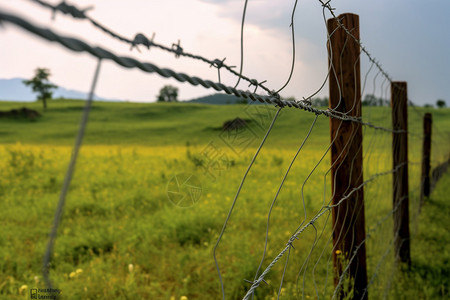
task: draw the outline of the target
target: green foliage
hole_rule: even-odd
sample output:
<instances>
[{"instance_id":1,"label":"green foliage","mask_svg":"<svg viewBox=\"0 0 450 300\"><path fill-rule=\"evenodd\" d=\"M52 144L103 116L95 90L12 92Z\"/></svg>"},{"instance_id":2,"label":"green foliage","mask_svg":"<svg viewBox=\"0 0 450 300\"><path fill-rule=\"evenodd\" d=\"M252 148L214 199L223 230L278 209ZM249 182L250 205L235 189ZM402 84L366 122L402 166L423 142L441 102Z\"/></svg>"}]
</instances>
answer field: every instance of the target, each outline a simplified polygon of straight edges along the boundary
<instances>
[{"instance_id":1,"label":"green foliage","mask_svg":"<svg viewBox=\"0 0 450 300\"><path fill-rule=\"evenodd\" d=\"M67 200L55 247L51 274L55 287L61 288L67 299L180 299L182 295L192 299L218 299L220 294L212 250L246 168L270 120L259 107L237 105L217 106L179 103L134 104L126 103L95 103ZM54 102L52 110L34 124L0 119L0 224L3 228L0 245L0 298L25 298L22 286L44 288L41 274L42 259L84 101L61 100ZM227 299L240 299L250 285L241 279L252 280L262 255L268 210L279 183L292 157L308 131L315 115L295 109L284 109L248 177L217 253L225 283ZM392 233L391 214L386 220L387 225L372 232L367 244L369 276L374 274L379 262L382 267L369 290L369 298L382 299L386 291L388 299L448 299L449 271L447 200L449 179L438 185L431 198L422 209L418 233L412 240L412 269L407 273L398 273L392 278L394 264L390 253L381 261ZM329 168L329 155L319 166L302 191L300 185L329 145L329 119L320 116L310 138L293 166L272 212L268 251L263 266L267 266L283 247L298 224L316 213L324 201L324 178L326 191L330 191L329 177L324 176ZM281 299L314 298L329 299L333 291L332 264L326 265L333 246L326 242L331 233L330 221L324 216L303 232L291 253ZM183 172L193 173L202 183L202 196L196 204L187 208L178 207L169 201L166 190L168 182L174 175ZM365 187L367 227L373 226L391 210L391 175L379 179ZM368 161L364 175L391 168L388 149L391 145L391 134L365 128L364 148ZM231 142L217 127L236 116L255 120L247 124L255 135L247 149L229 148L224 141ZM211 141L233 162L213 182L205 171L208 161L202 153ZM256 299L276 299L284 264L284 256L267 278L269 285L261 284L256 293ZM389 126L388 107L364 107L371 112L364 119L379 125ZM433 110L433 123L444 131L450 127L449 109ZM420 132L422 124L416 113L410 113L410 127L413 132ZM412 143L408 153L416 161L421 149L420 143ZM411 184L418 182L418 166L411 164ZM308 256L310 261L304 276L298 272ZM351 295L351 283L346 277L342 288ZM14 107L16 103L1 102L2 108ZM311 252L311 245L316 242L316 250ZM429 109L417 108L421 114ZM416 211L412 201L411 212Z\"/></svg>"},{"instance_id":2,"label":"green foliage","mask_svg":"<svg viewBox=\"0 0 450 300\"><path fill-rule=\"evenodd\" d=\"M30 80L24 80L23 83L28 86L32 87L33 92L38 93L37 100L42 100L44 109L48 108L47 107L47 99L51 99L53 94L52 89L56 89L57 87L56 85L49 83L50 70L44 68L37 68L35 71L35 76Z\"/></svg>"},{"instance_id":3,"label":"green foliage","mask_svg":"<svg viewBox=\"0 0 450 300\"><path fill-rule=\"evenodd\" d=\"M382 98L379 98L371 94L366 94L364 100L362 101L362 105L365 106L389 106L389 101Z\"/></svg>"},{"instance_id":4,"label":"green foliage","mask_svg":"<svg viewBox=\"0 0 450 300\"><path fill-rule=\"evenodd\" d=\"M313 98L312 101L311 100L313 106L318 107L328 107L329 103L329 98L327 97L322 98L318 97L317 98Z\"/></svg>"},{"instance_id":5,"label":"green foliage","mask_svg":"<svg viewBox=\"0 0 450 300\"><path fill-rule=\"evenodd\" d=\"M178 88L170 85L165 85L165 86L161 88L158 96L157 97L157 102L177 102L178 100Z\"/></svg>"},{"instance_id":6,"label":"green foliage","mask_svg":"<svg viewBox=\"0 0 450 300\"><path fill-rule=\"evenodd\" d=\"M446 103L445 100L440 99L436 101L436 105L438 108L442 108L446 107Z\"/></svg>"},{"instance_id":7,"label":"green foliage","mask_svg":"<svg viewBox=\"0 0 450 300\"><path fill-rule=\"evenodd\" d=\"M425 199L425 204L419 217L418 222L418 232L412 241L412 265L410 270L405 270L396 274L395 279L397 283L394 287L392 294L393 299L450 299L450 250L448 246L450 242L449 222L448 213L450 210L450 202L448 201L450 192L450 175L448 172L437 184L429 199Z\"/></svg>"}]
</instances>

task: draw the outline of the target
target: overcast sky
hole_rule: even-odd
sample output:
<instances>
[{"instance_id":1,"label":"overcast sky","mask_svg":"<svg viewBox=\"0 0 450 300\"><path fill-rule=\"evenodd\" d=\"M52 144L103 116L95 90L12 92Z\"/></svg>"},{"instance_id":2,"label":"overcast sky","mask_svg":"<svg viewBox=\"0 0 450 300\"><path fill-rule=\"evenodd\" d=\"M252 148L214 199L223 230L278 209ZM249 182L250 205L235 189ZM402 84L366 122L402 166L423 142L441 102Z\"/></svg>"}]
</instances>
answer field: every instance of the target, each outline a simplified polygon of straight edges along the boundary
<instances>
[{"instance_id":1,"label":"overcast sky","mask_svg":"<svg viewBox=\"0 0 450 300\"><path fill-rule=\"evenodd\" d=\"M409 98L417 103L435 103L437 99L445 99L450 105L450 45L449 22L450 0L382 0L372 1L350 0L330 1L337 14L349 12L360 15L361 41L394 80L407 81ZM123 36L133 39L136 33L142 33L150 38L154 32L156 42L169 46L180 41L185 51L212 59L226 57L226 64L240 66L240 27L244 0L111 0L105 1L83 0L67 1L80 8L95 7L87 13L102 24ZM243 74L259 81L266 80L269 88L276 90L283 86L288 77L292 59L292 44L289 26L294 0L249 0L244 35L244 62ZM30 78L37 67L45 67L51 69L53 82L65 88L89 91L97 60L88 54L74 53L54 43L50 43L10 24L6 24L0 28L0 78L6 79L15 77ZM153 48L148 52L143 46L140 53L102 33L85 20L75 20L69 16L58 13L53 21L50 11L28 0L0 0L0 10L19 15L43 27L48 27L64 35L80 38L91 45L104 47L116 54L130 56L142 61L218 82L217 70L201 62L183 57L176 59L173 54ZM294 21L296 34L296 49L295 72L290 84L281 92L282 96L307 97L321 86L327 72L326 29L322 14L322 8L318 0L304 0L298 2ZM210 90L135 70L125 69L111 62L104 61L102 67L96 94L102 97L135 101L154 101L159 90L164 84L176 85L180 90L179 97L184 100L215 93ZM373 67L368 77L364 93L386 94L386 85ZM222 69L221 74L222 83L233 86L237 79ZM363 81L370 65L366 57L361 57ZM326 86L319 96L327 96L328 90ZM249 87L243 82L238 87L245 90ZM46 0L50 3L57 4L62 1Z\"/></svg>"}]
</instances>

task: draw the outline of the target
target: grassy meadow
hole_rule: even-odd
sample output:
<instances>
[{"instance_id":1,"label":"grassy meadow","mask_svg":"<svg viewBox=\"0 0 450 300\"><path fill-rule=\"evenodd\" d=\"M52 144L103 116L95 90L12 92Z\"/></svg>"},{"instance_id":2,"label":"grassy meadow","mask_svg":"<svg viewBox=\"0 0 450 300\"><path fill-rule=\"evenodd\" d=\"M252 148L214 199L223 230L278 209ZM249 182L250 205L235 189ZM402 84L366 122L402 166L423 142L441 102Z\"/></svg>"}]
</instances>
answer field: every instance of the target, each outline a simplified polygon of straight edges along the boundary
<instances>
[{"instance_id":1,"label":"grassy meadow","mask_svg":"<svg viewBox=\"0 0 450 300\"><path fill-rule=\"evenodd\" d=\"M95 102L92 109L86 133L68 195L54 250L50 274L55 288L61 289L65 299L221 299L221 292L212 252L243 175L275 113L275 108L261 105L213 105L170 103L148 104ZM0 110L25 107L38 110L43 116L35 120L19 118L0 118L0 257L0 299L29 299L29 288L45 288L42 276L42 259L84 104L76 100L50 101L48 111L42 112L41 103L0 102ZM449 240L448 196L450 184L448 175L440 182L428 203L418 215L421 151L422 114L427 111L433 112L433 121L439 131L433 133L433 167L447 159L449 151L450 109L411 108L409 112L410 207L412 239L412 269L404 273L395 271L392 244L392 190L391 175L376 177L364 187L366 217L368 278L370 282L369 295L372 299L438 299L448 297L450 252L445 247ZM253 280L263 253L268 211L287 168L312 125L315 115L295 109L284 108L246 180L217 252L227 299L241 299L251 285L243 280ZM310 220L330 199L329 148L329 119L319 116L310 136L292 168L271 213L268 248L263 267L267 266L284 247L298 226ZM314 298L329 299L334 291L331 252L331 215L326 214L303 232L291 252L280 299ZM392 169L391 133L364 127L364 179ZM265 278L269 284L258 287L254 299L276 299L285 263L284 257ZM181 202L172 194L174 179L192 175L199 190L182 191L196 201ZM364 120L382 126L390 126L390 109L386 107L364 107ZM222 130L223 122L237 118L246 119L246 127L239 136Z\"/></svg>"}]
</instances>

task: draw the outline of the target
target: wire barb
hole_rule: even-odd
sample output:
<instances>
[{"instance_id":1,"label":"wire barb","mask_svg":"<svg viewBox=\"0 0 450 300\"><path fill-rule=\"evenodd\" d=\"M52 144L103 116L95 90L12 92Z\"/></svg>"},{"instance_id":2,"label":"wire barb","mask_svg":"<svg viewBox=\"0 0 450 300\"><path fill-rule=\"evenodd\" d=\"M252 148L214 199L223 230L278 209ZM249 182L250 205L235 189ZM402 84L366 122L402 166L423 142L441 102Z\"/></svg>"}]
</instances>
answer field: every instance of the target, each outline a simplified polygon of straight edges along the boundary
<instances>
[{"instance_id":1,"label":"wire barb","mask_svg":"<svg viewBox=\"0 0 450 300\"><path fill-rule=\"evenodd\" d=\"M244 281L253 285L254 284L258 284L259 286L260 282L257 283L256 281L252 281L245 279L244 280ZM269 283L267 283L265 279L260 280L265 283L267 285L269 285Z\"/></svg>"},{"instance_id":2,"label":"wire barb","mask_svg":"<svg viewBox=\"0 0 450 300\"><path fill-rule=\"evenodd\" d=\"M149 51L150 49L150 47L154 45L155 32L154 34L153 32L152 38L149 40L144 34L140 33L138 33L133 40L130 50L132 50L135 46L138 51L140 51L137 45L144 45Z\"/></svg>"},{"instance_id":3,"label":"wire barb","mask_svg":"<svg viewBox=\"0 0 450 300\"><path fill-rule=\"evenodd\" d=\"M180 45L180 39L169 48L154 42L155 32L150 40L142 33L136 34L133 40L129 40L114 33L87 16L85 12L93 7L81 10L63 1L55 7L38 0L32 0L53 10L53 18L58 11L77 19L88 19L92 24L116 38L131 45L130 51L135 47L139 51L138 45L142 45L150 51L150 47L156 47L175 54L176 59L181 56L193 58L207 63L218 70L218 83L181 73L146 62L141 62L129 57L120 57L100 47L93 47L80 40L58 35L50 30L38 27L16 16L0 13L0 24L6 21L17 25L49 41L56 42L76 52L87 52L99 59L99 63L90 98L91 98L102 59L108 59L127 68L137 68L148 73L156 73L162 77L173 78L181 82L187 82L195 86L199 85L229 94L259 102L273 104L279 108L263 140L247 170L242 180L228 215L213 251L217 270L219 275L223 297L226 297L216 254L216 250L220 242L246 177L273 126L276 119L282 108L286 106L301 109L315 114L316 120L319 115L338 119L344 122L354 122L378 130L394 133L407 133L413 136L413 133L384 127L363 121L361 117L353 117L330 108L322 110L313 107L311 102L312 96L296 100L284 99L280 96L279 91L270 90L264 86L265 80L260 82L256 79L252 79L234 71L235 66L229 66L224 63L227 58L210 60L200 56L186 53ZM264 278L285 253L286 257L286 262L280 287L279 296L287 266L291 249L295 249L294 243L307 228L312 227L317 235L316 221L323 216L349 199L351 195L363 189L365 185L379 177L394 173L407 162L387 171L376 173L356 187L348 189L336 204L325 204L325 198L319 211L308 221L305 208L305 218L290 237L282 251L276 256L258 278L259 268L253 281L243 279L252 285L243 299L253 296L254 290L263 282L268 284ZM64 204L64 198L62 195L55 215L54 225L44 260L44 279L50 288L49 270L51 266L51 254L54 240ZM343 19L335 17L331 4L331 0L325 1L319 0L324 9L328 9L341 27L347 34L358 42L362 51L368 56L370 61L377 67L387 80L391 81L389 75L383 70L380 62L373 58L359 40L342 23ZM221 84L220 71L223 67L233 74L249 83L248 87L255 87L253 92L241 90ZM74 148L76 153L81 145L82 131L87 121L87 108L85 112L86 118L80 126L79 137ZM332 297L335 296L350 265L347 264ZM351 255L350 262L356 257L356 253L359 248L367 240L363 240ZM69 185L72 169L68 170L64 185ZM256 94L259 86L269 95L262 95ZM266 237L266 247L268 238L270 212L269 212ZM399 207L395 207L380 222L386 219ZM304 264L304 275L311 255L310 254ZM366 235L366 239L371 238L372 227ZM310 253L317 244L315 239ZM63 187L61 195L65 194L65 187ZM260 267L264 261L265 249ZM76 161L76 154L71 159ZM291 27L295 25L292 20ZM373 277L368 286L373 282ZM303 269L302 265L299 276ZM376 223L375 228L380 224ZM384 80L381 86L383 88ZM314 122L308 136L311 132ZM292 64L291 76L293 68Z\"/></svg>"},{"instance_id":4,"label":"wire barb","mask_svg":"<svg viewBox=\"0 0 450 300\"><path fill-rule=\"evenodd\" d=\"M376 126L370 123L364 122L359 118L349 116L329 109L325 110L318 109L306 104L302 101L282 99L278 93L273 90L269 92L269 96L261 95L241 90L219 83L215 83L209 80L204 80L198 77L190 76L184 73L179 73L167 68L160 68L152 63L142 62L130 57L120 57L107 50L100 47L93 47L78 39L65 37L59 35L48 29L44 29L34 25L25 20L20 17L0 12L0 21L5 21L16 25L26 30L44 38L50 41L56 42L75 52L87 52L100 59L106 59L111 60L124 67L129 68L137 68L145 72L152 73L156 73L165 78L173 78L181 82L187 82L195 86L201 85L206 88L210 88L243 98L264 103L273 104L280 108L285 107L293 107L331 118L335 118L344 121L356 122L366 126L390 132L402 132L380 126Z\"/></svg>"},{"instance_id":5,"label":"wire barb","mask_svg":"<svg viewBox=\"0 0 450 300\"><path fill-rule=\"evenodd\" d=\"M173 43L172 45L172 49L176 50L175 51L175 57L178 58L183 54L183 49L180 45L180 41L179 39L177 44Z\"/></svg>"},{"instance_id":6,"label":"wire barb","mask_svg":"<svg viewBox=\"0 0 450 300\"><path fill-rule=\"evenodd\" d=\"M80 19L86 19L87 17L85 13L90 10L94 8L93 6L90 6L82 10L81 10L74 6L66 3L65 1L60 2L57 6L53 7L53 13L52 17L54 20L57 11L59 11L65 14L71 15L73 18Z\"/></svg>"},{"instance_id":7,"label":"wire barb","mask_svg":"<svg viewBox=\"0 0 450 300\"><path fill-rule=\"evenodd\" d=\"M135 45L134 40L131 40L114 32L103 25L99 22L88 16L83 13L85 12L81 10L74 7L69 9L77 12L75 13L80 16L84 15L83 18L89 20L92 25L98 29L106 33L116 39L124 43L128 43L132 49ZM152 46L168 52L174 53L177 58L181 56L190 58L201 61L210 65L214 63L217 60L211 60L202 56L189 53L186 52L181 48L182 51L176 47L169 47L152 41L151 47ZM251 79L240 72L233 70L236 66L229 66L224 63L222 59L221 67L225 68L229 72L240 79L250 82ZM29 0L53 11L58 10L57 6L52 5L42 0ZM270 89L264 86L261 81L260 86L263 90L269 93ZM220 81L220 71L219 73L219 83Z\"/></svg>"}]
</instances>

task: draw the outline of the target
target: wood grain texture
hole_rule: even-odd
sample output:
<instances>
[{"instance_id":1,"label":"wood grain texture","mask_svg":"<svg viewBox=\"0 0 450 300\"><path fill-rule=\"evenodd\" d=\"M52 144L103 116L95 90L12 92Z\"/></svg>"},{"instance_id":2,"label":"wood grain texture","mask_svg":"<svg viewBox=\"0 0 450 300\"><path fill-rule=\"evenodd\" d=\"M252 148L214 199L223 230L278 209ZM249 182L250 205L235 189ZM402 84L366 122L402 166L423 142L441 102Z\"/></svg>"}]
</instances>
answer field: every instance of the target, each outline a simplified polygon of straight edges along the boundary
<instances>
[{"instance_id":1,"label":"wood grain texture","mask_svg":"<svg viewBox=\"0 0 450 300\"><path fill-rule=\"evenodd\" d=\"M339 205L333 208L332 212L333 226L333 258L335 270L335 284L337 284L344 268L353 256L348 273L354 292L353 299L367 299L368 295L366 291L367 283L365 236L364 194L362 187ZM338 27L337 21L333 18L327 21L328 32L331 36L328 43L329 61L331 71L329 83L330 95L330 108L354 117L361 117L361 98L360 65L359 59L360 53L360 45L342 29ZM330 120L331 145L332 204L336 204L354 189L362 185L363 181L362 154L362 125L356 122L342 121L332 118ZM359 16L352 14L343 14L338 17L346 28L350 30L354 37L359 40ZM338 294L340 299L347 298L346 292L342 288Z\"/></svg>"}]
</instances>

